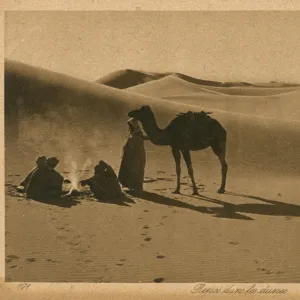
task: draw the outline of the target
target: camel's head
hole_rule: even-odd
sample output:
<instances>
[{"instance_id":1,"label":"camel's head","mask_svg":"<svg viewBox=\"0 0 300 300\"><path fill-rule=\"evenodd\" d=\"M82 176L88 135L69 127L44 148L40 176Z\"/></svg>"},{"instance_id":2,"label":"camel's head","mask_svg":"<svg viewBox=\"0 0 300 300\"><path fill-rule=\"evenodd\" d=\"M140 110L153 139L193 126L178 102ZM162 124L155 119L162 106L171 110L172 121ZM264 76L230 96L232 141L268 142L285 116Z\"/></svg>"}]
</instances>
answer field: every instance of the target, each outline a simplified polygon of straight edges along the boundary
<instances>
[{"instance_id":1,"label":"camel's head","mask_svg":"<svg viewBox=\"0 0 300 300\"><path fill-rule=\"evenodd\" d=\"M153 113L150 107L151 106L145 105L137 109L133 110L131 110L128 114L128 116L131 118L133 118L139 121L142 121L148 118L148 117L153 115Z\"/></svg>"}]
</instances>

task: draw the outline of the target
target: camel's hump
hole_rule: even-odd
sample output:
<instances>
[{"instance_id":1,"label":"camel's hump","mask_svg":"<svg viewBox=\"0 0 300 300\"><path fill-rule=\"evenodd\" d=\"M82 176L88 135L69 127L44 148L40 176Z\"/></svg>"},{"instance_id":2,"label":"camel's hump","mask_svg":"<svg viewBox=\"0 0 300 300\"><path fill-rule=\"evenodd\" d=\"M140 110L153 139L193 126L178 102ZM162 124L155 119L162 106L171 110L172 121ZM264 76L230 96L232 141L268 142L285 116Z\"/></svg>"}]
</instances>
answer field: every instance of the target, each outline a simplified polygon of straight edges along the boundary
<instances>
[{"instance_id":1,"label":"camel's hump","mask_svg":"<svg viewBox=\"0 0 300 300\"><path fill-rule=\"evenodd\" d=\"M197 112L187 111L189 112L181 113L177 114L177 117L188 117L186 118L195 117L209 117L208 115L212 114L212 112L204 112L206 111Z\"/></svg>"}]
</instances>

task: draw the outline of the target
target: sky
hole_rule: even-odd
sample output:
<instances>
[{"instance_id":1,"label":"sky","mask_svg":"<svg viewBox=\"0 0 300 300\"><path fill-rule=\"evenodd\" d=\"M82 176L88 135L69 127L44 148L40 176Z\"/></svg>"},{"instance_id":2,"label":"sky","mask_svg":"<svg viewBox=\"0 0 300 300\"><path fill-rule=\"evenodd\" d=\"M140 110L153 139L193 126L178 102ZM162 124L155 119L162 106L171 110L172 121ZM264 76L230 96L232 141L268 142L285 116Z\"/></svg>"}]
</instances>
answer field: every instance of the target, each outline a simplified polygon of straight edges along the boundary
<instances>
[{"instance_id":1,"label":"sky","mask_svg":"<svg viewBox=\"0 0 300 300\"><path fill-rule=\"evenodd\" d=\"M22 62L87 80L94 81L111 72L122 69L133 69L157 72L178 72L203 79L222 81L237 81L260 82L279 81L300 83L300 11L284 11L280 12L264 11L222 11L173 11L86 11L11 11L5 13L5 57Z\"/></svg>"}]
</instances>

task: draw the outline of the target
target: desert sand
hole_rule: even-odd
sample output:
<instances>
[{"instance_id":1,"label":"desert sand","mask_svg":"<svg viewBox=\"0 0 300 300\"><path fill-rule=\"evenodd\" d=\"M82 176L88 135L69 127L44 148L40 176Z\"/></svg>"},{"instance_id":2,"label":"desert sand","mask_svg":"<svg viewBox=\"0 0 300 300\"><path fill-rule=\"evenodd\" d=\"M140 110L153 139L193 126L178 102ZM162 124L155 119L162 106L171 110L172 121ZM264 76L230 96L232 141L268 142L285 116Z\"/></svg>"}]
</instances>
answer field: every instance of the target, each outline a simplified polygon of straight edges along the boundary
<instances>
[{"instance_id":1,"label":"desert sand","mask_svg":"<svg viewBox=\"0 0 300 300\"><path fill-rule=\"evenodd\" d=\"M7 60L5 64L5 205L6 281L91 282L239 282L300 282L300 243L296 237L300 227L299 184L300 157L299 86L235 83L226 84L202 80L193 80L187 76L170 73L149 73L131 70L118 71L94 82L89 82ZM146 140L147 163L144 194L138 198L130 196L122 203L107 203L96 200L88 193L51 203L29 200L16 193L14 188L34 166L37 155L58 156L60 160L57 170L67 179L71 173L71 164L77 168L81 179L92 175L93 167L101 158L110 163L117 173L121 160L122 148L128 135L127 112L144 104L152 106L160 127L166 126L178 112L208 110L226 129L228 134L227 159L229 167L226 194L217 194L221 178L220 164L211 149L192 153L193 168L201 196L193 196L186 168L182 163L182 195L172 195L176 183L175 166L169 147L155 146Z\"/></svg>"}]
</instances>

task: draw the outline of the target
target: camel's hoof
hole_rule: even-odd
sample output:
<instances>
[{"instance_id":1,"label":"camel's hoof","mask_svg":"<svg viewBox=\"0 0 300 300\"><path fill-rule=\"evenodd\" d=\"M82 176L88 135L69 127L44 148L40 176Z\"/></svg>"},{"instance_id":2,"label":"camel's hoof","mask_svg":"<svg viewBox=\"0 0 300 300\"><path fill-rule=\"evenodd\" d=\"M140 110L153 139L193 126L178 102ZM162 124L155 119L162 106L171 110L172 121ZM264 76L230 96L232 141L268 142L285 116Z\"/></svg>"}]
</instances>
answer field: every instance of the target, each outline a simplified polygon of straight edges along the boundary
<instances>
[{"instance_id":1,"label":"camel's hoof","mask_svg":"<svg viewBox=\"0 0 300 300\"><path fill-rule=\"evenodd\" d=\"M180 194L180 191L178 190L176 190L171 193L175 194Z\"/></svg>"},{"instance_id":2,"label":"camel's hoof","mask_svg":"<svg viewBox=\"0 0 300 300\"><path fill-rule=\"evenodd\" d=\"M192 195L200 195L198 191L193 191Z\"/></svg>"},{"instance_id":3,"label":"camel's hoof","mask_svg":"<svg viewBox=\"0 0 300 300\"><path fill-rule=\"evenodd\" d=\"M219 188L217 192L220 194L221 194L225 193L225 189L220 188L220 190Z\"/></svg>"}]
</instances>

